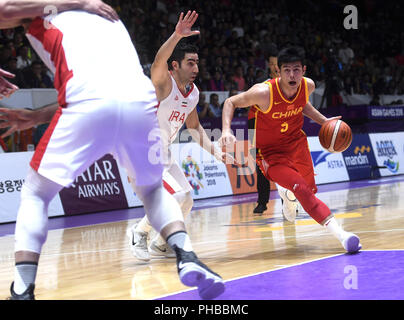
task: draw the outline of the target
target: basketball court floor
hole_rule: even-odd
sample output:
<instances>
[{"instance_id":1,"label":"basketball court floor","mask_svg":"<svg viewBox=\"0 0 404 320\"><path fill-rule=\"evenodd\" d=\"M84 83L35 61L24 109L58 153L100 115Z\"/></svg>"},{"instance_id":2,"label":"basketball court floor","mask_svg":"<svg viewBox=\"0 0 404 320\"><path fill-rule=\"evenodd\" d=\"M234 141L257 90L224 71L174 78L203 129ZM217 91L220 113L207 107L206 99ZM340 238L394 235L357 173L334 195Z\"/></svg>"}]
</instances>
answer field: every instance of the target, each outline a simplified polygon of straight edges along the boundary
<instances>
[{"instance_id":1,"label":"basketball court floor","mask_svg":"<svg viewBox=\"0 0 404 320\"><path fill-rule=\"evenodd\" d=\"M226 283L226 291L218 300L330 300L351 299L389 300L404 299L404 195L404 175L379 179L324 185L320 185L318 197L326 203L346 230L356 233L360 237L363 248L359 254L346 254L338 241L304 212L299 214L295 223L286 222L282 217L280 200L276 192L272 191L268 209L261 217L252 213L256 203L256 194L200 200L195 202L194 208L186 223L195 251L202 261L222 276ZM175 259L158 258L148 263L140 262L131 255L125 230L144 215L142 207L132 209L50 219L48 238L41 256L36 285L36 298L49 300L150 299L189 300L200 299L196 290L182 285L177 275ZM2 224L0 228L0 300L8 297L10 284L13 279L14 253L14 224Z\"/></svg>"}]
</instances>

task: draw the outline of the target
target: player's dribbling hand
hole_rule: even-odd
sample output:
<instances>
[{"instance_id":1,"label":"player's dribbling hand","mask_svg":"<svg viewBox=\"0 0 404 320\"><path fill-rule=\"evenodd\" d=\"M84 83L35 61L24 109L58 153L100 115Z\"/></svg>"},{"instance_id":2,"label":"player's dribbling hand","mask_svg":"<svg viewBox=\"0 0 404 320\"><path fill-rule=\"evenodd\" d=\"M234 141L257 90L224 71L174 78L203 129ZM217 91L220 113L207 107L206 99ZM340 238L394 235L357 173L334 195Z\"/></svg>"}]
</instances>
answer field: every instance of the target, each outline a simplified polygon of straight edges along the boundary
<instances>
[{"instance_id":1,"label":"player's dribbling hand","mask_svg":"<svg viewBox=\"0 0 404 320\"><path fill-rule=\"evenodd\" d=\"M339 120L343 117L341 116L334 116L336 117L331 117L326 119L324 122L330 121L333 120Z\"/></svg>"},{"instance_id":2,"label":"player's dribbling hand","mask_svg":"<svg viewBox=\"0 0 404 320\"><path fill-rule=\"evenodd\" d=\"M181 12L178 22L175 29L175 33L182 37L186 37L200 34L200 31L196 30L191 30L191 28L197 19L198 18L198 14L194 11L188 11L184 18L184 12Z\"/></svg>"},{"instance_id":3,"label":"player's dribbling hand","mask_svg":"<svg viewBox=\"0 0 404 320\"><path fill-rule=\"evenodd\" d=\"M112 7L100 0L82 0L81 7L82 10L95 14L96 14L110 21L114 22L119 20L119 17L115 10Z\"/></svg>"}]
</instances>

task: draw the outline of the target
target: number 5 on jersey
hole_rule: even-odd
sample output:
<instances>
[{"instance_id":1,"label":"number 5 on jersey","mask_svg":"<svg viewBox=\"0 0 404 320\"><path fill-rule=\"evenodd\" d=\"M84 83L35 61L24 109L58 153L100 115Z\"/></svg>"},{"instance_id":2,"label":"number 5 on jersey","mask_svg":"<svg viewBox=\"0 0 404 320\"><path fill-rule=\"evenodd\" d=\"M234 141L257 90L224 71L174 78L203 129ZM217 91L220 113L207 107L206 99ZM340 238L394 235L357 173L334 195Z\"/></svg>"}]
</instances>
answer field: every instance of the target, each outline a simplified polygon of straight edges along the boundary
<instances>
[{"instance_id":1,"label":"number 5 on jersey","mask_svg":"<svg viewBox=\"0 0 404 320\"><path fill-rule=\"evenodd\" d=\"M281 131L283 133L287 131L288 129L288 124L289 123L286 122L282 123L280 132Z\"/></svg>"}]
</instances>

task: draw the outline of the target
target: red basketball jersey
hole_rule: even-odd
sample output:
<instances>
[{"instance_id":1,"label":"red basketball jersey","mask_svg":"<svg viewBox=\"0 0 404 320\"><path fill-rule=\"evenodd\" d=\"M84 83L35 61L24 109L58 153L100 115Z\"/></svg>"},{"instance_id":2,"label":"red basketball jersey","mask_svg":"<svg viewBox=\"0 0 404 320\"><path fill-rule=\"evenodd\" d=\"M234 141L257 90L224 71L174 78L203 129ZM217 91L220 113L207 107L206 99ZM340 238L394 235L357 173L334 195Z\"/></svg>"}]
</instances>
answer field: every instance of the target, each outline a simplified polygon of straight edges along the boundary
<instances>
[{"instance_id":1,"label":"red basketball jersey","mask_svg":"<svg viewBox=\"0 0 404 320\"><path fill-rule=\"evenodd\" d=\"M255 137L253 143L263 153L287 149L290 144L305 135L302 129L304 121L303 110L309 99L306 77L302 79L296 95L292 100L288 100L284 97L280 88L279 78L263 82L269 86L270 96L269 108L265 113L256 106L251 107L250 118L254 112L255 118Z\"/></svg>"}]
</instances>

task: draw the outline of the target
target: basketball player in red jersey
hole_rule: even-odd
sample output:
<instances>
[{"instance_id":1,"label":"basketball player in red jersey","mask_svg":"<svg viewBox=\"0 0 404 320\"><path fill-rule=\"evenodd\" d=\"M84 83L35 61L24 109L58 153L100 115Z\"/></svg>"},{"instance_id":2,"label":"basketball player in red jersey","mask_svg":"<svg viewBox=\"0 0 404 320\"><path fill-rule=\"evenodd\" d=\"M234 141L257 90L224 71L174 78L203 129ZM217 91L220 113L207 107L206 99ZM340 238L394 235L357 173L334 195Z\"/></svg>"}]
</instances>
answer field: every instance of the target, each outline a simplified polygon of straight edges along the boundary
<instances>
[{"instance_id":1,"label":"basketball player in red jersey","mask_svg":"<svg viewBox=\"0 0 404 320\"><path fill-rule=\"evenodd\" d=\"M292 192L276 184L277 190L280 195L282 203L282 213L287 220L293 222L295 218L298 211L298 202L296 198ZM267 208L267 204L269 200L270 186L270 182L264 175L258 167L257 174L257 188L258 194L257 205L253 212L256 214L262 214ZM278 78L279 76L279 71L277 53L272 53L268 59L269 64L270 76L268 80ZM250 107L248 114L248 129L252 129L255 130L256 121L256 108ZM255 141L251 141L254 147Z\"/></svg>"},{"instance_id":2,"label":"basketball player in red jersey","mask_svg":"<svg viewBox=\"0 0 404 320\"><path fill-rule=\"evenodd\" d=\"M298 212L299 204L292 191L286 189L275 183L282 202L282 213L285 219L293 223L295 219ZM270 182L264 175L258 167L257 174L257 188L258 194L257 205L253 212L256 214L262 214L267 208L267 204L269 200L270 186ZM279 77L279 71L277 53L272 53L268 59L270 73L270 77L268 80L274 79ZM248 119L248 128L255 130L256 120L256 107L249 108ZM256 141L252 141L253 146Z\"/></svg>"},{"instance_id":3,"label":"basketball player in red jersey","mask_svg":"<svg viewBox=\"0 0 404 320\"><path fill-rule=\"evenodd\" d=\"M256 146L258 150L256 162L266 177L283 187L293 192L304 209L315 221L324 226L339 240L346 251L350 253L356 252L361 249L359 237L352 233L344 231L333 216L329 208L315 196L317 189L315 183L313 166L306 135L302 130L304 115L321 125L328 120L341 118L337 117L328 119L315 109L309 101L309 97L316 87L313 80L304 77L306 69L303 54L299 48L290 47L282 50L278 56L278 65L280 69L280 77L255 85L247 91L226 99L223 109L222 119L223 131L219 142L221 146L233 145L236 139L232 133L230 127L235 108L254 106L256 123Z\"/></svg>"}]
</instances>

